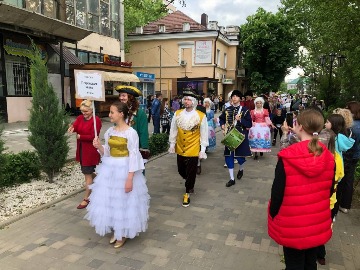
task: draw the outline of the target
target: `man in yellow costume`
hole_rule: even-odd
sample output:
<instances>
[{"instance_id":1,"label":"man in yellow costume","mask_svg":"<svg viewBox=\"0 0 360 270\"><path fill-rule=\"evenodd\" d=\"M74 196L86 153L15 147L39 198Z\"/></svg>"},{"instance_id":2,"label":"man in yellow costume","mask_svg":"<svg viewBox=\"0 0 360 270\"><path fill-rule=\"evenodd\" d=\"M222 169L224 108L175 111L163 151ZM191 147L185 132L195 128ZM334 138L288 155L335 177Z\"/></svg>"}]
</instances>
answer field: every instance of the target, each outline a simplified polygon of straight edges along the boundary
<instances>
[{"instance_id":1,"label":"man in yellow costume","mask_svg":"<svg viewBox=\"0 0 360 270\"><path fill-rule=\"evenodd\" d=\"M196 109L197 103L197 95L191 90L183 90L183 96L182 103L185 109L177 110L172 120L170 131L169 142L170 144L169 153L177 153L177 161L178 171L181 177L185 178L185 193L183 196L183 201L182 206L187 208L190 204L190 193L193 193L195 184L198 159L206 159L206 155L205 151L208 144L208 128L206 115Z\"/></svg>"}]
</instances>

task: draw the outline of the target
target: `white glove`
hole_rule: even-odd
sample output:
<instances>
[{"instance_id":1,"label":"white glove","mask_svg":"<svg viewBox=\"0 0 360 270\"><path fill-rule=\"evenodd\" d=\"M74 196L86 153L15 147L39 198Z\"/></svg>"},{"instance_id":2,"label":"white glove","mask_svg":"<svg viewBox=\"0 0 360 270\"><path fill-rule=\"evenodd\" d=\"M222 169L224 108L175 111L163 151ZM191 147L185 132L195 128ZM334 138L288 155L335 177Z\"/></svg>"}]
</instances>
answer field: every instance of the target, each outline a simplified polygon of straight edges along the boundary
<instances>
[{"instance_id":1,"label":"white glove","mask_svg":"<svg viewBox=\"0 0 360 270\"><path fill-rule=\"evenodd\" d=\"M207 156L205 152L200 152L199 155L199 159L207 159Z\"/></svg>"},{"instance_id":2,"label":"white glove","mask_svg":"<svg viewBox=\"0 0 360 270\"><path fill-rule=\"evenodd\" d=\"M168 150L168 151L170 154L174 154L175 152L175 148L174 147L170 147Z\"/></svg>"}]
</instances>

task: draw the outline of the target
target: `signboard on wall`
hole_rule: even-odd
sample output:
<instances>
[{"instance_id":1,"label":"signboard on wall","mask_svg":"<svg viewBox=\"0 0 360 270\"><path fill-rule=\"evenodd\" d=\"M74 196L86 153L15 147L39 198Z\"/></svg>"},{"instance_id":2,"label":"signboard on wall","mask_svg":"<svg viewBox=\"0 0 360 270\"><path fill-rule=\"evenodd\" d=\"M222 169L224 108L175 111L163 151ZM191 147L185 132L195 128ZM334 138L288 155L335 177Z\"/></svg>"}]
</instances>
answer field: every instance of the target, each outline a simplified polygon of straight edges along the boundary
<instances>
[{"instance_id":1,"label":"signboard on wall","mask_svg":"<svg viewBox=\"0 0 360 270\"><path fill-rule=\"evenodd\" d=\"M212 62L212 41L210 40L203 40L199 41L196 41L195 44L195 64L211 64Z\"/></svg>"},{"instance_id":2,"label":"signboard on wall","mask_svg":"<svg viewBox=\"0 0 360 270\"><path fill-rule=\"evenodd\" d=\"M139 78L140 82L150 82L154 83L155 81L155 74L148 73L142 72L136 72L136 76Z\"/></svg>"},{"instance_id":3,"label":"signboard on wall","mask_svg":"<svg viewBox=\"0 0 360 270\"><path fill-rule=\"evenodd\" d=\"M105 94L104 79L103 72L95 70L74 70L75 83L76 99L88 99L98 101L105 101Z\"/></svg>"}]
</instances>

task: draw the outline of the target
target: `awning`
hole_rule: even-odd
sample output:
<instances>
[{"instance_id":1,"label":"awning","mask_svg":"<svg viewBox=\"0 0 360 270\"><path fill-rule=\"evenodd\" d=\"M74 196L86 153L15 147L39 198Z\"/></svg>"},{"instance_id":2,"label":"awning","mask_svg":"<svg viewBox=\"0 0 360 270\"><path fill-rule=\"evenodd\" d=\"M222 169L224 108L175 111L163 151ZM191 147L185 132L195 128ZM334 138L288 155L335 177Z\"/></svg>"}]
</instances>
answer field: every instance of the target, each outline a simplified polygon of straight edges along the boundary
<instances>
[{"instance_id":1,"label":"awning","mask_svg":"<svg viewBox=\"0 0 360 270\"><path fill-rule=\"evenodd\" d=\"M125 82L140 82L139 78L135 75L130 73L112 72L104 72L104 81L108 81Z\"/></svg>"},{"instance_id":2,"label":"awning","mask_svg":"<svg viewBox=\"0 0 360 270\"><path fill-rule=\"evenodd\" d=\"M71 52L67 47L63 46L63 57L64 61L68 63L69 64L84 65L84 63ZM54 51L60 56L60 47L59 45L49 44Z\"/></svg>"},{"instance_id":3,"label":"awning","mask_svg":"<svg viewBox=\"0 0 360 270\"><path fill-rule=\"evenodd\" d=\"M44 16L44 15L10 5L2 3L0 3L0 24L11 25L17 29L19 28L31 30L37 36L43 36L50 35L68 41L79 41L91 34L93 32L86 29L81 28L59 20Z\"/></svg>"}]
</instances>

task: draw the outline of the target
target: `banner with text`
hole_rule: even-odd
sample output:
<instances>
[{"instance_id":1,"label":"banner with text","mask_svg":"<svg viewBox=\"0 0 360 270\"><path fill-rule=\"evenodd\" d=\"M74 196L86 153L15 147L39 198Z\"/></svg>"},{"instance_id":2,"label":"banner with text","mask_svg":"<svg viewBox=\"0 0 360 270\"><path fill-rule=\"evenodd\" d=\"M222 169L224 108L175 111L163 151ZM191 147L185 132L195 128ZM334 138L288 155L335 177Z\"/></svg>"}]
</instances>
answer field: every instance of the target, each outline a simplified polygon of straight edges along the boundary
<instances>
[{"instance_id":1,"label":"banner with text","mask_svg":"<svg viewBox=\"0 0 360 270\"><path fill-rule=\"evenodd\" d=\"M206 40L202 40L200 41L196 41L195 44L195 64L211 64L212 62L212 42L211 40L207 41Z\"/></svg>"},{"instance_id":2,"label":"banner with text","mask_svg":"<svg viewBox=\"0 0 360 270\"><path fill-rule=\"evenodd\" d=\"M105 94L104 79L103 72L95 70L75 70L74 69L76 98L79 99L88 99L96 101L105 101Z\"/></svg>"}]
</instances>

